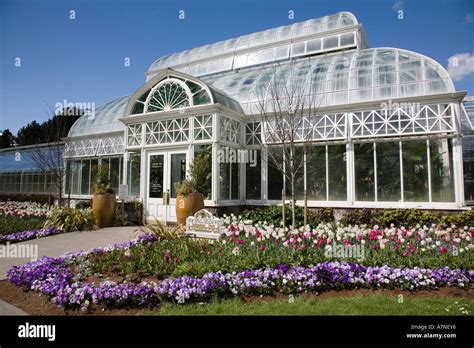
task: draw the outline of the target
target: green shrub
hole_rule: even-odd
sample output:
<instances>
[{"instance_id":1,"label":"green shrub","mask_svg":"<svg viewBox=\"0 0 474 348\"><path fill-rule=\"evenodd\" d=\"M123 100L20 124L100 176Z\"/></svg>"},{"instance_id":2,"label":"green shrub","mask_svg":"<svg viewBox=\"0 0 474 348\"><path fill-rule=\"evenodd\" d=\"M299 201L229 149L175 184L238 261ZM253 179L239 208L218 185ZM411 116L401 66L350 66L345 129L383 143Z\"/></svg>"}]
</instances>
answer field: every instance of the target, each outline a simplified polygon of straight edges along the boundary
<instances>
[{"instance_id":1,"label":"green shrub","mask_svg":"<svg viewBox=\"0 0 474 348\"><path fill-rule=\"evenodd\" d=\"M123 218L122 220L122 210L121 205L119 202L116 206L114 214L114 217L113 226L124 226L128 224L128 214L124 207Z\"/></svg>"},{"instance_id":2,"label":"green shrub","mask_svg":"<svg viewBox=\"0 0 474 348\"><path fill-rule=\"evenodd\" d=\"M429 225L438 223L440 219L441 214L438 212L425 210L415 209L395 209L397 210L388 209L378 216L371 222L374 224L378 224L381 226L390 226L392 223L397 226L403 226L409 228L417 226L418 224L422 226L425 225L429 226Z\"/></svg>"},{"instance_id":3,"label":"green shrub","mask_svg":"<svg viewBox=\"0 0 474 348\"><path fill-rule=\"evenodd\" d=\"M257 221L265 222L279 226L281 225L282 217L282 206L273 205L267 207L244 210L240 215L241 220L251 220L254 222L259 222ZM319 214L313 214L308 209L308 224L315 228L322 221L320 218L330 219L332 212L326 211ZM304 221L304 208L302 207L296 206L295 211L295 216L297 227L302 226ZM290 205L286 205L285 216L285 226L289 227L292 223L292 210Z\"/></svg>"},{"instance_id":4,"label":"green shrub","mask_svg":"<svg viewBox=\"0 0 474 348\"><path fill-rule=\"evenodd\" d=\"M91 201L80 201L76 203L75 208L78 209L82 209L91 208Z\"/></svg>"},{"instance_id":5,"label":"green shrub","mask_svg":"<svg viewBox=\"0 0 474 348\"><path fill-rule=\"evenodd\" d=\"M184 238L184 226L167 226L163 223L155 218L155 224L147 224L139 229L146 233L154 234L157 238L158 241L169 240L173 240L177 239Z\"/></svg>"},{"instance_id":6,"label":"green shrub","mask_svg":"<svg viewBox=\"0 0 474 348\"><path fill-rule=\"evenodd\" d=\"M76 231L89 230L95 227L94 222L92 211L90 208L84 209L76 209L63 207L59 207L54 210L50 218L48 218L44 224L44 228L55 226L60 228L67 232Z\"/></svg>"},{"instance_id":7,"label":"green shrub","mask_svg":"<svg viewBox=\"0 0 474 348\"><path fill-rule=\"evenodd\" d=\"M30 230L41 229L46 219L47 218L31 218L27 219L23 218L19 218L14 216L4 215L0 215L0 234L8 234Z\"/></svg>"},{"instance_id":8,"label":"green shrub","mask_svg":"<svg viewBox=\"0 0 474 348\"><path fill-rule=\"evenodd\" d=\"M327 223L334 222L335 220L334 216L334 212L332 208L322 208L311 212L310 214L312 219L313 220L318 223Z\"/></svg>"},{"instance_id":9,"label":"green shrub","mask_svg":"<svg viewBox=\"0 0 474 348\"><path fill-rule=\"evenodd\" d=\"M452 224L456 224L454 225L462 227L467 226L474 226L474 209L470 209L470 210L460 212L460 213L445 215L442 217L440 221L440 225L445 226L449 226Z\"/></svg>"},{"instance_id":10,"label":"green shrub","mask_svg":"<svg viewBox=\"0 0 474 348\"><path fill-rule=\"evenodd\" d=\"M369 225L369 227L372 223L372 211L369 209L353 209L344 214L340 221L341 224L346 225Z\"/></svg>"}]
</instances>

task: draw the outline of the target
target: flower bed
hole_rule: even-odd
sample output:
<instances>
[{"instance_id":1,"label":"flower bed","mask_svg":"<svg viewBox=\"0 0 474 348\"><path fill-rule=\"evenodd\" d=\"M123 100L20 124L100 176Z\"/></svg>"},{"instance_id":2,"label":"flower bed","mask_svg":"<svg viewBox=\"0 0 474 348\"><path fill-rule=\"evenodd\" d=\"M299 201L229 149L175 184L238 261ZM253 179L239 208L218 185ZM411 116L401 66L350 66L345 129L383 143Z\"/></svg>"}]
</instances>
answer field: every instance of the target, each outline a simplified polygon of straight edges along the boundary
<instances>
[{"instance_id":1,"label":"flower bed","mask_svg":"<svg viewBox=\"0 0 474 348\"><path fill-rule=\"evenodd\" d=\"M56 258L44 257L35 262L12 268L7 274L9 280L18 286L37 291L49 297L51 301L61 307L86 309L95 304L102 304L114 307L130 305L145 306L154 305L161 299L175 300L181 302L205 299L212 295L268 294L274 292L296 293L334 289L349 289L360 288L391 289L396 288L413 290L430 289L446 286L469 288L474 278L474 272L464 271L447 267L432 270L416 268L412 269L391 268L387 266L377 267L367 267L351 263L329 262L321 263L311 267L292 267L281 265L273 269L268 268L229 273L215 272L206 273L201 279L188 276L166 279L158 284L154 282L120 282L104 281L97 285L89 282L76 281L70 267L70 261L86 255L83 253ZM102 248L91 252L106 252ZM137 243L151 240L145 238Z\"/></svg>"},{"instance_id":2,"label":"flower bed","mask_svg":"<svg viewBox=\"0 0 474 348\"><path fill-rule=\"evenodd\" d=\"M256 294L266 294L278 291L286 293L296 293L338 289L372 288L377 289L392 289L396 288L411 290L432 289L447 286L464 288L469 287L474 279L474 272L464 271L447 267L436 269L423 269L391 268L387 266L375 267L367 267L356 264L343 262L324 262L311 267L289 267L285 265L281 265L276 268L268 268L228 273L216 272L206 273L202 278L196 278L185 276L176 279L172 278L162 281L157 288L157 292L165 298L182 302L193 299L198 300L207 298L214 294L231 294L235 295Z\"/></svg>"},{"instance_id":3,"label":"flower bed","mask_svg":"<svg viewBox=\"0 0 474 348\"><path fill-rule=\"evenodd\" d=\"M51 209L46 205L30 202L20 202L8 201L6 202L0 202L0 235L10 234L30 230L34 230L42 228L45 221L51 214Z\"/></svg>"},{"instance_id":4,"label":"flower bed","mask_svg":"<svg viewBox=\"0 0 474 348\"><path fill-rule=\"evenodd\" d=\"M471 242L474 228L451 228L446 230L424 227L409 229L395 227L384 229L360 227L345 227L337 225L323 224L312 230L299 229L286 231L266 225L254 226L239 222L230 225L220 240L212 244L206 242L187 239L166 240L152 245L139 245L126 252L115 252L89 255L90 274L101 274L105 276L152 277L160 279L185 275L201 277L208 272L232 272L246 269L273 268L282 263L295 266L307 266L329 261L350 261L366 266L375 266L386 265L399 268L440 268L448 265L452 268L472 269L472 253L474 246ZM350 255L343 255L348 251L355 251Z\"/></svg>"},{"instance_id":5,"label":"flower bed","mask_svg":"<svg viewBox=\"0 0 474 348\"><path fill-rule=\"evenodd\" d=\"M11 234L0 235L0 244L8 242L13 243L39 238L45 237L58 234L64 233L64 230L56 227L48 227L50 228L30 230L20 232L16 232Z\"/></svg>"},{"instance_id":6,"label":"flower bed","mask_svg":"<svg viewBox=\"0 0 474 348\"><path fill-rule=\"evenodd\" d=\"M51 211L50 207L46 204L41 204L33 202L24 202L8 201L6 202L0 202L0 215L11 216L24 219L49 217Z\"/></svg>"},{"instance_id":7,"label":"flower bed","mask_svg":"<svg viewBox=\"0 0 474 348\"><path fill-rule=\"evenodd\" d=\"M85 310L91 303L102 303L117 306L129 304L148 305L155 302L157 294L153 292L154 284L116 283L108 281L102 282L99 286L74 280L74 276L71 270L72 265L79 264L90 254L99 254L109 252L113 250L126 250L136 245L156 241L156 236L149 234L143 234L133 240L102 248L95 248L87 252L76 252L68 253L60 257L53 258L45 256L36 261L30 262L20 266L15 266L6 272L7 279L15 285L24 289L38 291L48 296L52 302L61 307L80 307Z\"/></svg>"},{"instance_id":8,"label":"flower bed","mask_svg":"<svg viewBox=\"0 0 474 348\"><path fill-rule=\"evenodd\" d=\"M87 252L75 252L56 258L44 257L37 261L13 268L6 273L9 281L22 288L37 291L45 295L54 303L63 308L87 309L94 304L99 304L113 307L124 306L147 306L156 304L160 300L175 300L181 302L206 299L213 295L227 296L249 294L266 294L276 292L294 293L340 289L371 288L380 289L391 289L396 288L413 290L438 288L445 286L464 288L470 288L474 277L474 272L468 270L454 269L447 266L431 269L415 267L366 266L348 262L323 262L305 266L281 264L275 267L267 267L250 270L205 272L202 276L192 276L168 277L160 281L132 281L133 277L120 281L101 280L96 277L96 281L86 280L75 268L85 266L90 258L110 255L116 253L132 259L135 248L147 246L152 247L160 245L164 242L155 243L157 236L145 234L134 240L104 248L97 248ZM234 238L237 232L231 225L227 238ZM165 257L174 261L170 250L166 250ZM237 238L236 244L242 246L247 242ZM222 244L217 243L208 245L222 249ZM150 261L142 253L141 260ZM279 246L286 251L295 249ZM225 237L221 243L227 244Z\"/></svg>"}]
</instances>

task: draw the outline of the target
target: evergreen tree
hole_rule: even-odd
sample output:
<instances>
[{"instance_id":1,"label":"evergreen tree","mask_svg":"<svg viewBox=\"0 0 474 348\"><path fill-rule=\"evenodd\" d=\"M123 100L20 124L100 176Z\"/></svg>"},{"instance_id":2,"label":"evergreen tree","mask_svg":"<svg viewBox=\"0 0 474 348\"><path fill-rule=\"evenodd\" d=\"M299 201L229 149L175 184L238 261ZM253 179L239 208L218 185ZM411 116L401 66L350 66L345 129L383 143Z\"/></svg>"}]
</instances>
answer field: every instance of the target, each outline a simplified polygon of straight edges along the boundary
<instances>
[{"instance_id":1,"label":"evergreen tree","mask_svg":"<svg viewBox=\"0 0 474 348\"><path fill-rule=\"evenodd\" d=\"M4 131L0 131L0 148L9 148L15 145L15 138L13 134L11 133L9 129L5 129Z\"/></svg>"}]
</instances>

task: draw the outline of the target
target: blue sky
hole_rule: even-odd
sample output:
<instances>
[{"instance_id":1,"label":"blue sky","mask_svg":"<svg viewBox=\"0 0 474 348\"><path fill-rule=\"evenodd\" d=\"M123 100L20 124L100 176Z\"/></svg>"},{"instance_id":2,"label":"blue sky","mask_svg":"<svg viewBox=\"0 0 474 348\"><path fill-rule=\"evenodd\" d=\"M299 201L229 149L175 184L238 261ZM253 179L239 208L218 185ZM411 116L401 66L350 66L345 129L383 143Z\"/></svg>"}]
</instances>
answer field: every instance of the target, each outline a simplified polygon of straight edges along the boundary
<instances>
[{"instance_id":1,"label":"blue sky","mask_svg":"<svg viewBox=\"0 0 474 348\"><path fill-rule=\"evenodd\" d=\"M447 68L449 58L460 54L461 66L456 73L456 90L467 90L470 95L474 95L474 1L436 0L377 0L355 1L329 0L280 0L266 1L244 0L222 1L206 0L174 1L152 0L2 0L0 5L0 130L8 128L14 132L32 120L43 121L51 116L47 108L65 99L72 102L95 102L97 106L116 97L131 94L145 82L144 73L155 59L166 54L249 33L342 11L350 11L364 24L370 47L397 47L415 51L435 59ZM404 10L404 20L397 19L397 9ZM295 20L288 20L288 10L294 10ZM179 20L179 10L185 10L185 20ZM131 67L124 67L125 56L130 58ZM75 21L69 18L69 10L75 10ZM21 58L21 67L15 67L16 57Z\"/></svg>"}]
</instances>

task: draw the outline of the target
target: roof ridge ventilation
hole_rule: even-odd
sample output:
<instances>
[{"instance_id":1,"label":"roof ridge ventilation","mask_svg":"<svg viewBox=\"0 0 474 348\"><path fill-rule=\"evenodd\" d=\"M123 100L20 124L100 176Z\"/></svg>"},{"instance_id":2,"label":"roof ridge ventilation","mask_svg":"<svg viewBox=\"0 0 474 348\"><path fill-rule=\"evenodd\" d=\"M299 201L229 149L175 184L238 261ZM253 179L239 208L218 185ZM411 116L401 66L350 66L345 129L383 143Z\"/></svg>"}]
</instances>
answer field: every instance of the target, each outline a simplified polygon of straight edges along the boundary
<instances>
[{"instance_id":1,"label":"roof ridge ventilation","mask_svg":"<svg viewBox=\"0 0 474 348\"><path fill-rule=\"evenodd\" d=\"M262 31L202 46L165 56L158 59L151 65L146 74L148 80L160 70L172 67L176 70L195 76L202 76L218 72L232 70L240 68L289 58L295 56L314 54L343 49L354 48L366 45L365 37L362 28L353 14L349 12L340 12L335 14ZM358 37L358 32L362 32L363 40Z\"/></svg>"}]
</instances>

